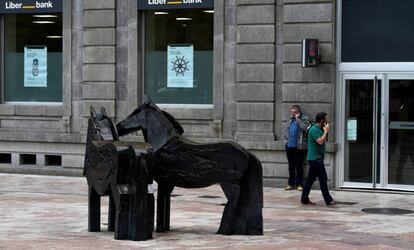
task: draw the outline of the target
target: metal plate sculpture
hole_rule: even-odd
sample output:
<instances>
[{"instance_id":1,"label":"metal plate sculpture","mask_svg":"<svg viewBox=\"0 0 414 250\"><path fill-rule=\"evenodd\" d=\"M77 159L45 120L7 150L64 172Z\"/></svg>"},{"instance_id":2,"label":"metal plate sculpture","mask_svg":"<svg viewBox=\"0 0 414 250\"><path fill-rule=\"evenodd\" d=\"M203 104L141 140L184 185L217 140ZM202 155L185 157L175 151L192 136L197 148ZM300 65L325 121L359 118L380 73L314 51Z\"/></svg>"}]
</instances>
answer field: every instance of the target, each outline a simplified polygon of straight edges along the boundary
<instances>
[{"instance_id":1,"label":"metal plate sculpture","mask_svg":"<svg viewBox=\"0 0 414 250\"><path fill-rule=\"evenodd\" d=\"M88 122L87 142L86 147L84 169L84 175L86 176L89 188L88 215L88 231L95 232L100 231L100 218L101 196L109 195L108 230L113 231L115 239L121 239L142 240L151 239L154 226L154 199L153 194L147 194L148 183L152 183L152 178L146 165L145 150L143 144L136 147L118 141L118 137L115 126L106 113L104 108L101 108L101 112L96 112L91 106L91 117Z\"/></svg>"},{"instance_id":2,"label":"metal plate sculpture","mask_svg":"<svg viewBox=\"0 0 414 250\"><path fill-rule=\"evenodd\" d=\"M157 232L169 231L170 225L170 195L175 186L186 188L202 188L219 183L228 201L224 209L220 226L217 233L227 235L237 234L242 235L263 235L263 227L262 211L263 205L262 168L260 161L251 153L238 144L231 142L226 142L206 144L199 144L186 139L182 135L184 131L181 125L168 113L159 109L148 97L144 104L140 106L125 119L117 125L117 133L121 136L134 131L142 130L145 141L153 147L153 152L148 157L148 164L152 169L154 177L158 184L157 205Z\"/></svg>"}]
</instances>

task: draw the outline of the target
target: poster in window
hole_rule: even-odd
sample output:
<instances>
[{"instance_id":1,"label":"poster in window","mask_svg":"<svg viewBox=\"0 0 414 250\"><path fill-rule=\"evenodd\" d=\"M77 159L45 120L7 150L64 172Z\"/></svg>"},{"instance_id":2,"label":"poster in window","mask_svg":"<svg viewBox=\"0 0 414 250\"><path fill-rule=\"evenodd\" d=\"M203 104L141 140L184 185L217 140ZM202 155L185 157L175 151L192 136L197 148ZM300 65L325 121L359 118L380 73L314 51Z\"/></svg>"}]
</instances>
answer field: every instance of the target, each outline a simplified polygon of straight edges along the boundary
<instances>
[{"instance_id":1,"label":"poster in window","mask_svg":"<svg viewBox=\"0 0 414 250\"><path fill-rule=\"evenodd\" d=\"M357 140L357 119L355 118L348 118L347 121L347 140L352 142L356 142Z\"/></svg>"},{"instance_id":2,"label":"poster in window","mask_svg":"<svg viewBox=\"0 0 414 250\"><path fill-rule=\"evenodd\" d=\"M194 52L193 45L168 45L167 58L167 88L193 88L194 79L193 78L193 64Z\"/></svg>"},{"instance_id":3,"label":"poster in window","mask_svg":"<svg viewBox=\"0 0 414 250\"><path fill-rule=\"evenodd\" d=\"M25 46L24 49L24 87L47 87L47 47L43 46Z\"/></svg>"}]
</instances>

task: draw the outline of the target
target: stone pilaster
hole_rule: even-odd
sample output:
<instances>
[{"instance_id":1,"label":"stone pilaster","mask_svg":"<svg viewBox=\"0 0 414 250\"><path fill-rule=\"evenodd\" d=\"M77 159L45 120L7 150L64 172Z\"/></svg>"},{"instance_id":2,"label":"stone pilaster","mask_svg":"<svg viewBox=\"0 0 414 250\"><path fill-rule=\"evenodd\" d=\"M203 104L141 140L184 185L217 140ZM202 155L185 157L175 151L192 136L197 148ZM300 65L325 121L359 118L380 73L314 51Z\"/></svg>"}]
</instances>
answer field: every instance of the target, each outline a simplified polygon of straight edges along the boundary
<instances>
[{"instance_id":1,"label":"stone pilaster","mask_svg":"<svg viewBox=\"0 0 414 250\"><path fill-rule=\"evenodd\" d=\"M80 113L84 118L89 117L89 108L92 104L97 110L101 106L105 107L107 112L110 117L115 117L115 101L116 97L115 88L116 75L115 71L116 41L116 11L115 0L83 0L83 46L82 51L83 55L82 64L82 72L83 78L81 91L82 101Z\"/></svg>"},{"instance_id":2,"label":"stone pilaster","mask_svg":"<svg viewBox=\"0 0 414 250\"><path fill-rule=\"evenodd\" d=\"M274 106L275 60L275 0L237 0L237 29L236 86L235 91L237 103L236 109L237 131L234 139L243 140L274 141Z\"/></svg>"}]
</instances>

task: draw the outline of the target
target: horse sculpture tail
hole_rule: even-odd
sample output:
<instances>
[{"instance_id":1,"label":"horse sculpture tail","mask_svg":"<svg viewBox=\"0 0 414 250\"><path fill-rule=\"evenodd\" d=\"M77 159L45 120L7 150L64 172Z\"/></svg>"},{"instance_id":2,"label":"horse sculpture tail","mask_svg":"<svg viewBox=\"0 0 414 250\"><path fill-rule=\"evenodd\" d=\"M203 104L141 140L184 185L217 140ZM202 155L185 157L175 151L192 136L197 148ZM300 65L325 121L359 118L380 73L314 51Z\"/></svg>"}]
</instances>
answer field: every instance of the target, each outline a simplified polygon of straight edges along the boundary
<instances>
[{"instance_id":1,"label":"horse sculpture tail","mask_svg":"<svg viewBox=\"0 0 414 250\"><path fill-rule=\"evenodd\" d=\"M260 160L253 154L249 152L249 163L240 183L241 185L241 189L240 196L236 211L235 220L235 234L248 235L263 235L263 218L262 214L263 204L263 183L262 166Z\"/></svg>"}]
</instances>

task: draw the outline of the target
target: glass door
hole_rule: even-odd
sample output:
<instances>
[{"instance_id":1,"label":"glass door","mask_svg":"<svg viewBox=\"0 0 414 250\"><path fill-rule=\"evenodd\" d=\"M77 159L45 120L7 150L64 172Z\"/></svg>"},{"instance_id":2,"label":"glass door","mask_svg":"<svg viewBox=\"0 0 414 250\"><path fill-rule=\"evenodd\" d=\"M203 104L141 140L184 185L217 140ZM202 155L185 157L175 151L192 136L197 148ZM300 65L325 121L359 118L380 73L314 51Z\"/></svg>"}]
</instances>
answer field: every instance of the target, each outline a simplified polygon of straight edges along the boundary
<instances>
[{"instance_id":1,"label":"glass door","mask_svg":"<svg viewBox=\"0 0 414 250\"><path fill-rule=\"evenodd\" d=\"M343 186L349 187L366 188L377 188L382 186L381 177L382 175L381 166L381 102L383 78L373 75L350 75L344 77L344 91L345 95L343 109L345 117L344 126L344 151Z\"/></svg>"},{"instance_id":2,"label":"glass door","mask_svg":"<svg viewBox=\"0 0 414 250\"><path fill-rule=\"evenodd\" d=\"M389 87L388 124L388 151L387 188L414 190L414 76L401 76L391 75L388 77Z\"/></svg>"}]
</instances>

